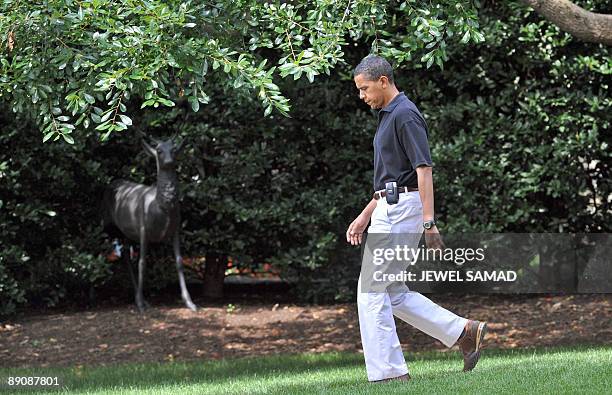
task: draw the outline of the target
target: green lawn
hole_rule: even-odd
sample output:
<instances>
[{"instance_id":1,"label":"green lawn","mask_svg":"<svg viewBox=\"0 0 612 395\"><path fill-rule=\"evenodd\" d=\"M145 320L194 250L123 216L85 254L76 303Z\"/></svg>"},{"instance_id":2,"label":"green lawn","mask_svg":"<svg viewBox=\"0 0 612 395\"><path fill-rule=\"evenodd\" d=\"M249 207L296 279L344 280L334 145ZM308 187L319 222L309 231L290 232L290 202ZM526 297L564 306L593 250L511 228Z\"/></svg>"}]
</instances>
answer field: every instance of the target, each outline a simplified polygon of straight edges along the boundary
<instances>
[{"instance_id":1,"label":"green lawn","mask_svg":"<svg viewBox=\"0 0 612 395\"><path fill-rule=\"evenodd\" d=\"M68 388L58 392L69 394L309 394L356 394L421 393L425 394L468 393L530 393L547 394L612 393L612 346L518 350L486 350L477 368L471 373L461 373L462 362L458 352L443 353L439 352L419 353L407 355L413 380L407 383L367 384L362 355L345 353L310 354L257 358L250 358L198 363L130 364L96 368L32 369L0 369L0 377L5 378L9 375L60 375Z\"/></svg>"}]
</instances>

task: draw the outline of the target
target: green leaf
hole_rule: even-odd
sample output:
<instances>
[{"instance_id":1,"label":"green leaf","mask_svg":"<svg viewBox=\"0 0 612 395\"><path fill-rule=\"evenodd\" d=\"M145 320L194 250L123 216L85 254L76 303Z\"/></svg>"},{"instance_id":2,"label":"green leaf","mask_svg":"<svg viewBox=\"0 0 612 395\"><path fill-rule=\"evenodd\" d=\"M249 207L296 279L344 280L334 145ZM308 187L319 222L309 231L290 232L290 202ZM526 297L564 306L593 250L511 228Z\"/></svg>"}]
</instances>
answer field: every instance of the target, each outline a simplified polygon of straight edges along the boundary
<instances>
[{"instance_id":1,"label":"green leaf","mask_svg":"<svg viewBox=\"0 0 612 395\"><path fill-rule=\"evenodd\" d=\"M434 59L433 55L432 58L431 56L427 62L427 66L426 64L427 69L429 69L433 63L435 59Z\"/></svg>"},{"instance_id":2,"label":"green leaf","mask_svg":"<svg viewBox=\"0 0 612 395\"><path fill-rule=\"evenodd\" d=\"M95 98L89 94L88 93L84 93L83 96L87 103L91 104L95 103Z\"/></svg>"},{"instance_id":3,"label":"green leaf","mask_svg":"<svg viewBox=\"0 0 612 395\"><path fill-rule=\"evenodd\" d=\"M107 122L104 122L96 127L95 130L101 130L99 131L105 130L110 128L111 124Z\"/></svg>"},{"instance_id":4,"label":"green leaf","mask_svg":"<svg viewBox=\"0 0 612 395\"><path fill-rule=\"evenodd\" d=\"M191 105L192 109L194 112L198 112L199 108L199 102L196 97L190 96L188 99L188 100Z\"/></svg>"},{"instance_id":5,"label":"green leaf","mask_svg":"<svg viewBox=\"0 0 612 395\"><path fill-rule=\"evenodd\" d=\"M101 136L101 141L106 141L110 135L111 133L111 131L109 131L105 133Z\"/></svg>"},{"instance_id":6,"label":"green leaf","mask_svg":"<svg viewBox=\"0 0 612 395\"><path fill-rule=\"evenodd\" d=\"M74 138L73 140L72 136L65 134L62 135L65 141L69 144L74 144Z\"/></svg>"},{"instance_id":7,"label":"green leaf","mask_svg":"<svg viewBox=\"0 0 612 395\"><path fill-rule=\"evenodd\" d=\"M127 116L123 114L119 114L119 117L124 124L130 126L128 125L132 125L132 120Z\"/></svg>"},{"instance_id":8,"label":"green leaf","mask_svg":"<svg viewBox=\"0 0 612 395\"><path fill-rule=\"evenodd\" d=\"M113 111L109 110L102 116L101 121L103 122L107 121L111 116Z\"/></svg>"},{"instance_id":9,"label":"green leaf","mask_svg":"<svg viewBox=\"0 0 612 395\"><path fill-rule=\"evenodd\" d=\"M170 107L172 107L176 104L172 101L164 98L159 98L159 102L164 105Z\"/></svg>"},{"instance_id":10,"label":"green leaf","mask_svg":"<svg viewBox=\"0 0 612 395\"><path fill-rule=\"evenodd\" d=\"M473 38L474 38L476 42L484 42L485 40L485 39L484 35L479 32L475 31L473 33Z\"/></svg>"},{"instance_id":11,"label":"green leaf","mask_svg":"<svg viewBox=\"0 0 612 395\"><path fill-rule=\"evenodd\" d=\"M48 133L43 137L43 143L49 140L55 133L56 132L52 131Z\"/></svg>"}]
</instances>

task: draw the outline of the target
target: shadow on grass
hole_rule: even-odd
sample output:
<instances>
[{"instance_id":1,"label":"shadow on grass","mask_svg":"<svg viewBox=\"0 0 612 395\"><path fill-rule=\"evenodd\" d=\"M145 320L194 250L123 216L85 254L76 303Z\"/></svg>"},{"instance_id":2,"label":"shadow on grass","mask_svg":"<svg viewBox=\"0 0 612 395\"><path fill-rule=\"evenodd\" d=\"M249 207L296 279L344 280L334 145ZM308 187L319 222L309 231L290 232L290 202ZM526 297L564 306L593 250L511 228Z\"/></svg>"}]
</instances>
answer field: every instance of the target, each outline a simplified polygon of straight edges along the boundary
<instances>
[{"instance_id":1,"label":"shadow on grass","mask_svg":"<svg viewBox=\"0 0 612 395\"><path fill-rule=\"evenodd\" d=\"M56 376L62 377L67 391L100 390L133 390L140 392L156 387L185 385L190 386L205 385L217 385L249 379L260 380L282 378L279 383L268 389L267 393L301 393L312 389L318 382L314 378L303 383L291 383L291 376L297 377L311 373L348 369L346 372L333 372L325 378L324 388L346 391L354 386L355 392L361 392L367 383L363 355L352 353L327 353L323 354L305 354L229 359L218 361L154 364L119 364L114 366L53 369L0 369L0 376L4 377L10 374ZM556 353L581 352L594 348L612 350L609 346L573 346L553 348L535 348L512 350L485 350L483 358L495 360L493 364L479 369L482 374L500 372L502 377L506 369L516 369L512 361L504 361L505 358L530 356ZM457 361L457 371L451 369L447 372L422 372L418 377L427 380L435 380L448 373L457 379L462 378L460 370L463 361L457 351L449 352L427 352L411 353L406 355L408 364L418 361Z\"/></svg>"},{"instance_id":2,"label":"shadow on grass","mask_svg":"<svg viewBox=\"0 0 612 395\"><path fill-rule=\"evenodd\" d=\"M328 353L324 354L303 354L267 357L253 357L201 362L190 362L130 364L118 364L113 366L95 367L69 368L0 369L0 378L10 375L61 376L64 385L69 391L79 390L128 389L136 387L140 390L167 385L178 385L217 384L230 381L235 381L248 377L266 378L290 374L298 375L313 371L349 368L356 368L363 364L362 354L337 353Z\"/></svg>"}]
</instances>

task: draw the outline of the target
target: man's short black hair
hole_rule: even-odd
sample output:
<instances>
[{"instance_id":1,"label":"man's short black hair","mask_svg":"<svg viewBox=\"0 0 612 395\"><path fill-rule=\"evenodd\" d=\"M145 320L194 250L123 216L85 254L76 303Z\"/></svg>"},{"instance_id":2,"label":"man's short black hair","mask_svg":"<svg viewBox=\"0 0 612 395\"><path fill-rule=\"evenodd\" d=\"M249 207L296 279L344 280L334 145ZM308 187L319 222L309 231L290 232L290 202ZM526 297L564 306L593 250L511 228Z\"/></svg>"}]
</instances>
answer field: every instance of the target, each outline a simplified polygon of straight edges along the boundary
<instances>
[{"instance_id":1,"label":"man's short black hair","mask_svg":"<svg viewBox=\"0 0 612 395\"><path fill-rule=\"evenodd\" d=\"M355 76L363 74L368 80L377 81L382 76L386 76L390 83L394 83L393 69L387 60L380 56L371 54L362 59L360 63L355 68L353 74Z\"/></svg>"}]
</instances>

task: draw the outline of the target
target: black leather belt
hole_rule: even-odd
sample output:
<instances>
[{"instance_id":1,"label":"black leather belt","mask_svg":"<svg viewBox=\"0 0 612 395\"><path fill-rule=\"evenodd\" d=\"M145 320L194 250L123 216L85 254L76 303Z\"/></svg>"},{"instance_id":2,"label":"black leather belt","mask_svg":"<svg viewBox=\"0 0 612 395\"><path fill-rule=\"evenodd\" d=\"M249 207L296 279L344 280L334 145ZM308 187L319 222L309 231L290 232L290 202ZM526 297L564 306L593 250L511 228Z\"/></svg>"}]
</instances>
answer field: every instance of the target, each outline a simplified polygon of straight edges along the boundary
<instances>
[{"instance_id":1,"label":"black leather belt","mask_svg":"<svg viewBox=\"0 0 612 395\"><path fill-rule=\"evenodd\" d=\"M418 188L410 187L398 187L398 192L400 193L409 192L418 191ZM383 191L373 193L373 197L376 201L377 200L381 198L386 196L386 192L384 189Z\"/></svg>"}]
</instances>

